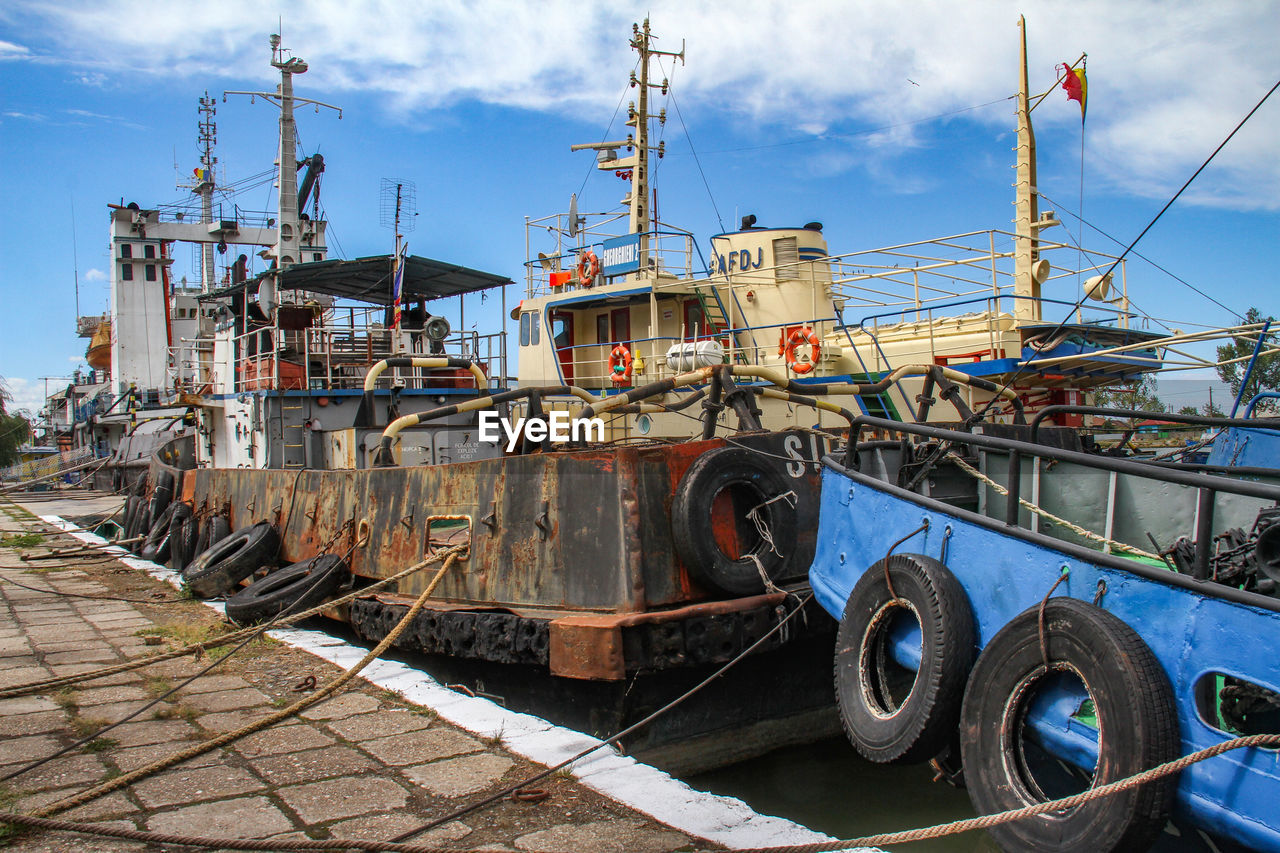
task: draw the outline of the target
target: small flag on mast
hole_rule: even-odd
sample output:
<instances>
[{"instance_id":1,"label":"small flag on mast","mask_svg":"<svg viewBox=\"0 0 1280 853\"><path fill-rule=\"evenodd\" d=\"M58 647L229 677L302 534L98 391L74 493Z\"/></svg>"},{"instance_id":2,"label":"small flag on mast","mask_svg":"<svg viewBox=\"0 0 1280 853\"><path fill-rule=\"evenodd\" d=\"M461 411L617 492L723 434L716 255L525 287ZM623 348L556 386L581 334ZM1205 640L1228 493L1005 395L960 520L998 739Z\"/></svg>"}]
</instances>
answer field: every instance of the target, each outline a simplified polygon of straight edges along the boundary
<instances>
[{"instance_id":1,"label":"small flag on mast","mask_svg":"<svg viewBox=\"0 0 1280 853\"><path fill-rule=\"evenodd\" d=\"M393 329L398 330L401 324L403 276L404 270L404 260L407 249L407 243L400 248L395 258L395 266L393 282Z\"/></svg>"},{"instance_id":2,"label":"small flag on mast","mask_svg":"<svg viewBox=\"0 0 1280 853\"><path fill-rule=\"evenodd\" d=\"M1061 87L1067 92L1068 99L1077 101L1080 105L1082 120L1084 120L1087 107L1087 82L1085 68L1075 69L1065 63L1061 66L1064 70L1064 76Z\"/></svg>"}]
</instances>

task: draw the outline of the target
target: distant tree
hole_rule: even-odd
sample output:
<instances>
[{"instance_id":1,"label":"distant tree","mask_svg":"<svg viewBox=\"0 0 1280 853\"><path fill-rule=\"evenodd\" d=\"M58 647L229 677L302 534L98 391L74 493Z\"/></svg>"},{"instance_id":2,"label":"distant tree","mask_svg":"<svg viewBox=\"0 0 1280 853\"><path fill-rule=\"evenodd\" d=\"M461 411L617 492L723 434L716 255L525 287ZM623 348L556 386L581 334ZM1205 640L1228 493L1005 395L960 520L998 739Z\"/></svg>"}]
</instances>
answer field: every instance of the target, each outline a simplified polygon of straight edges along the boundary
<instances>
[{"instance_id":1,"label":"distant tree","mask_svg":"<svg viewBox=\"0 0 1280 853\"><path fill-rule=\"evenodd\" d=\"M1129 386L1101 389L1094 392L1095 405L1114 408L1133 409L1157 413L1168 411L1167 406L1158 398L1156 378L1153 374L1145 374L1139 381Z\"/></svg>"},{"instance_id":2,"label":"distant tree","mask_svg":"<svg viewBox=\"0 0 1280 853\"><path fill-rule=\"evenodd\" d=\"M1178 414L1189 415L1202 415L1206 417L1225 417L1224 412L1215 404L1208 402L1199 408L1194 406L1188 405L1182 407L1178 410Z\"/></svg>"},{"instance_id":3,"label":"distant tree","mask_svg":"<svg viewBox=\"0 0 1280 853\"><path fill-rule=\"evenodd\" d=\"M1230 386L1233 397L1239 395L1248 365L1248 361L1256 346L1256 341L1233 335L1232 342L1216 347L1219 364L1216 369L1220 378ZM1248 380L1245 392L1241 397L1242 402L1246 403L1259 392L1280 390L1280 354L1260 355ZM1246 311L1245 322L1251 324L1275 320L1271 316L1264 317L1257 308L1251 307ZM1276 326L1269 334L1269 343L1274 344L1280 334L1280 326ZM1276 411L1275 401L1264 401L1258 407Z\"/></svg>"},{"instance_id":4,"label":"distant tree","mask_svg":"<svg viewBox=\"0 0 1280 853\"><path fill-rule=\"evenodd\" d=\"M31 426L29 420L20 413L9 414L6 410L6 405L11 396L0 377L0 468L14 464L18 458L18 449L31 436Z\"/></svg>"}]
</instances>

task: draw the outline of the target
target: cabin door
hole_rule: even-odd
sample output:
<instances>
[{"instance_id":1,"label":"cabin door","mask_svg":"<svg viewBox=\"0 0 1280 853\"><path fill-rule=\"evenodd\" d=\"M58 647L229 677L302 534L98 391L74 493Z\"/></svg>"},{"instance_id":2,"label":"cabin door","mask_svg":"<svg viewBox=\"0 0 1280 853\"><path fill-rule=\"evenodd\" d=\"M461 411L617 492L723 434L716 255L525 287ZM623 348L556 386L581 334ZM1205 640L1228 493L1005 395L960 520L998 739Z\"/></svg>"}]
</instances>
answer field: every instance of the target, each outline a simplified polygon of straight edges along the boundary
<instances>
[{"instance_id":1,"label":"cabin door","mask_svg":"<svg viewBox=\"0 0 1280 853\"><path fill-rule=\"evenodd\" d=\"M565 311L553 311L548 314L553 342L561 370L563 379L566 384L572 384L574 377L574 317L572 313Z\"/></svg>"},{"instance_id":2,"label":"cabin door","mask_svg":"<svg viewBox=\"0 0 1280 853\"><path fill-rule=\"evenodd\" d=\"M617 344L621 343L630 346L631 337L630 326L630 307L626 307L612 310L610 317L612 336L612 343Z\"/></svg>"},{"instance_id":3,"label":"cabin door","mask_svg":"<svg viewBox=\"0 0 1280 853\"><path fill-rule=\"evenodd\" d=\"M683 317L684 323L683 336L684 340L711 340L713 330L708 330L708 322L700 304L697 300L692 299L683 303Z\"/></svg>"}]
</instances>

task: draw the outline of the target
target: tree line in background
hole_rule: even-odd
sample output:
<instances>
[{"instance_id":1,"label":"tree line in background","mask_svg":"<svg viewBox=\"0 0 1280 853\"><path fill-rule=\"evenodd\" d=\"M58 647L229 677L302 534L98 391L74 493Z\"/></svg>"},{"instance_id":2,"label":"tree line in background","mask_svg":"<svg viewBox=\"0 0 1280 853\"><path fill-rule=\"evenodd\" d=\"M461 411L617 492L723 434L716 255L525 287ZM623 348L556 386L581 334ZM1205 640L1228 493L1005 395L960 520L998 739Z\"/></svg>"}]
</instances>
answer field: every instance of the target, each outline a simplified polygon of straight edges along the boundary
<instances>
[{"instance_id":1,"label":"tree line in background","mask_svg":"<svg viewBox=\"0 0 1280 853\"><path fill-rule=\"evenodd\" d=\"M8 414L6 407L11 397L0 376L0 468L17 463L19 447L31 437L31 425L28 418L19 413Z\"/></svg>"},{"instance_id":2,"label":"tree line in background","mask_svg":"<svg viewBox=\"0 0 1280 853\"><path fill-rule=\"evenodd\" d=\"M1099 391L1095 393L1095 405L1155 412L1174 412L1159 398L1155 374L1148 374L1130 388ZM1220 379L1230 387L1232 398L1240 393L1250 359L1256 347L1256 341L1236 336L1228 343L1217 347L1217 372ZM1246 403L1260 392L1280 390L1280 354L1259 355L1240 400ZM1179 414L1225 417L1227 413L1212 400L1201 407L1185 405L1175 411ZM1273 321L1272 317L1263 317L1258 308L1248 308L1244 322L1251 324ZM1273 412L1277 410L1276 401L1264 401L1257 407L1259 411ZM1270 339L1275 340L1280 328L1270 332Z\"/></svg>"}]
</instances>

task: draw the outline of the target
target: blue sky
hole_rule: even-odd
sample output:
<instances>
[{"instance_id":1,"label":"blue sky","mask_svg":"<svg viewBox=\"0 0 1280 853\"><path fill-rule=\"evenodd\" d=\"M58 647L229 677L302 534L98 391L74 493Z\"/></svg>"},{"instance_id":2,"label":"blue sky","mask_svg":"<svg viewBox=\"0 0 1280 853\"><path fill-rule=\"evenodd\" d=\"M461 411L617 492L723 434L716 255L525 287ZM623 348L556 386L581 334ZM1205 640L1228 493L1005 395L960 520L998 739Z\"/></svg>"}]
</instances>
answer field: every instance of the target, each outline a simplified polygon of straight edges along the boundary
<instances>
[{"instance_id":1,"label":"blue sky","mask_svg":"<svg viewBox=\"0 0 1280 853\"><path fill-rule=\"evenodd\" d=\"M37 405L45 376L64 376L82 361L86 342L74 336L74 278L78 266L82 315L106 309L107 202L136 201L146 208L189 196L174 185L198 163L196 100L206 91L218 98L218 150L225 182L269 169L275 153L275 110L242 97L220 101L223 89L274 89L267 36L283 25L284 43L312 69L297 79L298 94L340 105L344 114L299 112L303 153L319 150L327 161L322 197L335 256L354 257L391 251L391 233L379 224L379 188L383 177L415 181L418 213L410 251L523 279L524 220L565 209L570 193L581 191L583 210L614 209L624 185L568 145L626 135L614 115L635 59L627 47L631 23L648 14L665 50L686 46L687 64L672 69L666 156L656 172L661 218L706 238L753 212L765 226L822 221L832 253L1010 225L1017 14L1027 14L1033 90L1049 88L1057 65L1087 52L1091 101L1084 136L1084 218L1124 242L1130 240L1279 77L1280 4L1273 2L1168 3L838 2L647 2L218 3L9 2L0 8L0 299L0 371L20 407ZM1279 314L1280 228L1280 95L1275 95L1138 246L1138 251L1240 313L1251 304ZM1077 106L1055 91L1035 112L1041 188L1076 235L1081 175L1081 130ZM1183 323L1226 324L1232 316L1159 270L1137 261L1129 267L1131 296L1146 312ZM467 304L467 325L489 330L500 322L495 302ZM270 206L268 186L241 202L258 210ZM189 251L179 249L175 275L194 274ZM1116 244L1086 231L1085 246L1115 252Z\"/></svg>"}]
</instances>

